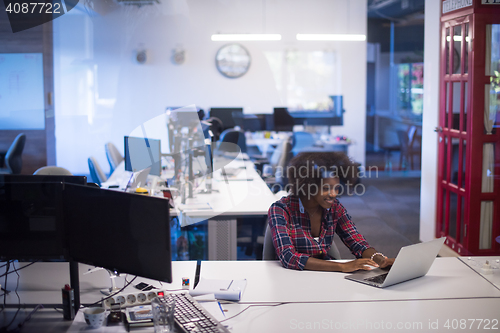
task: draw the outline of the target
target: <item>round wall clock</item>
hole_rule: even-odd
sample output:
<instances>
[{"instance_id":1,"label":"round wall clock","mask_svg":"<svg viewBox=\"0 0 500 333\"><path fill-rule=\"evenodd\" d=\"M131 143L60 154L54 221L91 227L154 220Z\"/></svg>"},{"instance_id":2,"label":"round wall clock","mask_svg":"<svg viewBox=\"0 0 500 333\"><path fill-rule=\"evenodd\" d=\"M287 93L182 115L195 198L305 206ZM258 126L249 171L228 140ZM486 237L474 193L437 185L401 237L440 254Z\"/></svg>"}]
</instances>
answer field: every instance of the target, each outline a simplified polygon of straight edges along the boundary
<instances>
[{"instance_id":1,"label":"round wall clock","mask_svg":"<svg viewBox=\"0 0 500 333\"><path fill-rule=\"evenodd\" d=\"M216 55L216 66L219 72L223 75L229 78L237 78L243 76L248 70L250 66L251 60L250 54L243 46L239 44L234 43L222 46L218 51Z\"/></svg>"}]
</instances>

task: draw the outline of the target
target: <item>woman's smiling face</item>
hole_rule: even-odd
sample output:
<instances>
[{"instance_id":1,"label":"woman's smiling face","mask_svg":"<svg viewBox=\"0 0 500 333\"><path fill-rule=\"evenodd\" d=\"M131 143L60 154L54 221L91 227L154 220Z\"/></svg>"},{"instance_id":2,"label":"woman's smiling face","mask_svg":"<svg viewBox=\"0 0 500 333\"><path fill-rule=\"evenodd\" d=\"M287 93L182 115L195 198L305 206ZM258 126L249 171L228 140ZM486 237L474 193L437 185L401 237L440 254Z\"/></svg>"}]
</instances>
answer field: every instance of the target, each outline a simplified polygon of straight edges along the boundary
<instances>
[{"instance_id":1,"label":"woman's smiling face","mask_svg":"<svg viewBox=\"0 0 500 333\"><path fill-rule=\"evenodd\" d=\"M338 193L339 178L326 178L322 180L318 193L311 198L318 203L322 207L326 209L330 208L332 206L335 199Z\"/></svg>"}]
</instances>

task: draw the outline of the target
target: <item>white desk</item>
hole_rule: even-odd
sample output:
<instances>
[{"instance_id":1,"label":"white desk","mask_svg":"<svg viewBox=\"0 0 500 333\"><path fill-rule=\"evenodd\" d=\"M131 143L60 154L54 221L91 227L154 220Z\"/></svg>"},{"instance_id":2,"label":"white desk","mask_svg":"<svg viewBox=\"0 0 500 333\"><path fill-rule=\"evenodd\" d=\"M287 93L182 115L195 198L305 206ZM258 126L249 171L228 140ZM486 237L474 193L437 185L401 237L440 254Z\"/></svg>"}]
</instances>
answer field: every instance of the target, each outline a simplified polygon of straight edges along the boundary
<instances>
[{"instance_id":1,"label":"white desk","mask_svg":"<svg viewBox=\"0 0 500 333\"><path fill-rule=\"evenodd\" d=\"M270 261L264 262L202 262L201 275L206 278L247 278L248 282L241 302L236 304L223 304L227 318L235 317L224 322L233 333L254 332L280 332L301 331L314 332L325 331L348 332L469 332L496 331L500 329L500 298L498 289L457 258L437 258L427 276L411 281L381 289L346 280L343 273L301 272L282 268L279 263ZM71 327L62 319L62 315L54 310L45 310L36 313L23 329L23 332L77 332L89 330L83 323L77 322ZM174 274L189 274L194 267L193 263L174 262ZM124 326L96 328L93 332L124 332ZM7 309L0 314L0 326L13 316L13 309ZM153 332L153 327L142 329L134 329L134 332ZM21 321L29 311L22 310L20 315ZM324 288L325 284L336 288ZM58 279L57 274L53 271L53 277ZM55 292L60 298L60 289ZM43 286L31 286L37 289Z\"/></svg>"},{"instance_id":2,"label":"white desk","mask_svg":"<svg viewBox=\"0 0 500 333\"><path fill-rule=\"evenodd\" d=\"M338 302L333 299L332 303L294 304L286 304L274 306L252 306L236 317L225 322L230 327L232 332L271 332L275 333L290 332L390 332L496 332L500 329L499 298L492 299L426 300L413 301L359 302ZM236 314L246 307L240 305L238 310L235 306L224 306L235 308L226 315L228 316ZM489 329L485 329L485 322L476 319L486 319L490 320ZM460 329L461 319L466 325L466 329ZM496 330L490 329L496 321Z\"/></svg>"},{"instance_id":3,"label":"white desk","mask_svg":"<svg viewBox=\"0 0 500 333\"><path fill-rule=\"evenodd\" d=\"M477 273L500 289L500 256L488 256L490 257L478 256L471 257L463 256L458 258ZM485 272L482 268L486 261L488 261L492 269L491 274L485 274Z\"/></svg>"},{"instance_id":4,"label":"white desk","mask_svg":"<svg viewBox=\"0 0 500 333\"><path fill-rule=\"evenodd\" d=\"M240 154L238 158L222 163L215 161L216 170L213 175L212 186L215 191L210 194L206 194L196 193L200 190L205 188L205 183L199 180L198 186L194 190L194 198L186 198L186 205L181 205L181 197L175 198L175 209L171 209L171 216L179 216L181 227L187 226L201 221L220 216L225 217L237 217L246 216L267 215L268 209L276 200L274 195L256 171L252 162L248 160L244 154ZM122 184L130 178L130 172L124 171L124 163L122 162L113 173L110 177L107 182L103 183L103 187L114 185ZM218 165L224 165L228 168L245 168L235 177L222 177L220 168L217 168ZM212 209L205 209L189 208L196 206L201 203L208 203Z\"/></svg>"},{"instance_id":5,"label":"white desk","mask_svg":"<svg viewBox=\"0 0 500 333\"><path fill-rule=\"evenodd\" d=\"M247 279L247 285L241 299L242 302L317 302L334 300L339 301L409 300L462 298L485 297L500 297L500 290L482 278L456 258L437 258L426 276L382 289L344 279L345 273L331 272L300 271L284 269L278 261L208 261L202 262L201 277L212 279Z\"/></svg>"},{"instance_id":6,"label":"white desk","mask_svg":"<svg viewBox=\"0 0 500 333\"><path fill-rule=\"evenodd\" d=\"M61 304L61 290L65 284L70 284L69 271L69 263L63 262L38 262L17 272L20 274L18 293L21 299L21 304ZM109 288L111 285L109 274L106 270L101 270L84 275L88 270L95 267L79 263L80 295L80 303L85 304L93 303L105 296L99 290ZM172 264L172 283L166 283L140 277L137 277L135 281L124 290L124 292L136 292L138 291L132 286L140 282L145 282L159 288L172 290L182 288L182 277L189 277L193 284L196 268L196 261L174 261ZM8 275L8 282L6 287L3 285L4 281L4 276L0 279L2 282L2 287L10 291L6 298L7 304L14 305L18 305L18 300L15 292L17 281L17 276L14 272ZM125 285L125 273L120 276L115 278L116 286L120 288ZM29 263L21 263L15 267L23 267ZM5 267L0 270L0 276L5 272ZM130 281L134 276L128 275L127 281Z\"/></svg>"},{"instance_id":7,"label":"white desk","mask_svg":"<svg viewBox=\"0 0 500 333\"><path fill-rule=\"evenodd\" d=\"M184 217L181 222L181 227L198 222L201 219L207 219L218 216L226 216L233 217L263 215L267 215L268 209L277 199L256 171L252 162L241 159L236 159L227 164L226 168L242 169L235 177L225 177L221 175L221 169L216 170L213 175L212 188L217 191L210 194L196 194L194 198L186 198L186 206L180 205L180 198L175 199L177 214ZM204 210L190 209L189 206L193 204L205 203L206 202L213 208L210 210ZM199 187L203 189L206 185L202 184ZM179 207L184 211L178 211Z\"/></svg>"}]
</instances>

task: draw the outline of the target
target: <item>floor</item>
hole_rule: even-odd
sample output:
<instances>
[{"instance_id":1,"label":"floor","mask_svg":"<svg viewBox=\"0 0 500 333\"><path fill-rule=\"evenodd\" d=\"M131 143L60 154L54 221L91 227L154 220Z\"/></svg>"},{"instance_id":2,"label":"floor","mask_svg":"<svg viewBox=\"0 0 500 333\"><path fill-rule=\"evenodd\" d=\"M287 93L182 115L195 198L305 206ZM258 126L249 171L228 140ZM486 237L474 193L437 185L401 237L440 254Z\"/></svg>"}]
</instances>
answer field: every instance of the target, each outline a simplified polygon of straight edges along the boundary
<instances>
[{"instance_id":1,"label":"floor","mask_svg":"<svg viewBox=\"0 0 500 333\"><path fill-rule=\"evenodd\" d=\"M365 187L365 191L362 195L346 196L341 197L340 201L348 211L359 232L364 235L370 245L387 256L395 257L401 247L419 242L420 182L420 178L404 177L388 178L364 179L361 184ZM353 258L352 254L337 237L336 242L343 258Z\"/></svg>"}]
</instances>

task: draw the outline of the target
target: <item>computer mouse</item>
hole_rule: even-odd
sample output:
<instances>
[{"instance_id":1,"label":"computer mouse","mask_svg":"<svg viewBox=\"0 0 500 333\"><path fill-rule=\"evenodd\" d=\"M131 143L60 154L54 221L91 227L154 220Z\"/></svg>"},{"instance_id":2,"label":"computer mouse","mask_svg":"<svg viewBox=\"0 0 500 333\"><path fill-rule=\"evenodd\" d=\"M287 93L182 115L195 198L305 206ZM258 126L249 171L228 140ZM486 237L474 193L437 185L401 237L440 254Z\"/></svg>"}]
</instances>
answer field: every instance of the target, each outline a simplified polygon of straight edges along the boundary
<instances>
[{"instance_id":1,"label":"computer mouse","mask_svg":"<svg viewBox=\"0 0 500 333\"><path fill-rule=\"evenodd\" d=\"M148 195L148 190L145 188L141 187L137 187L135 191L138 194Z\"/></svg>"}]
</instances>

